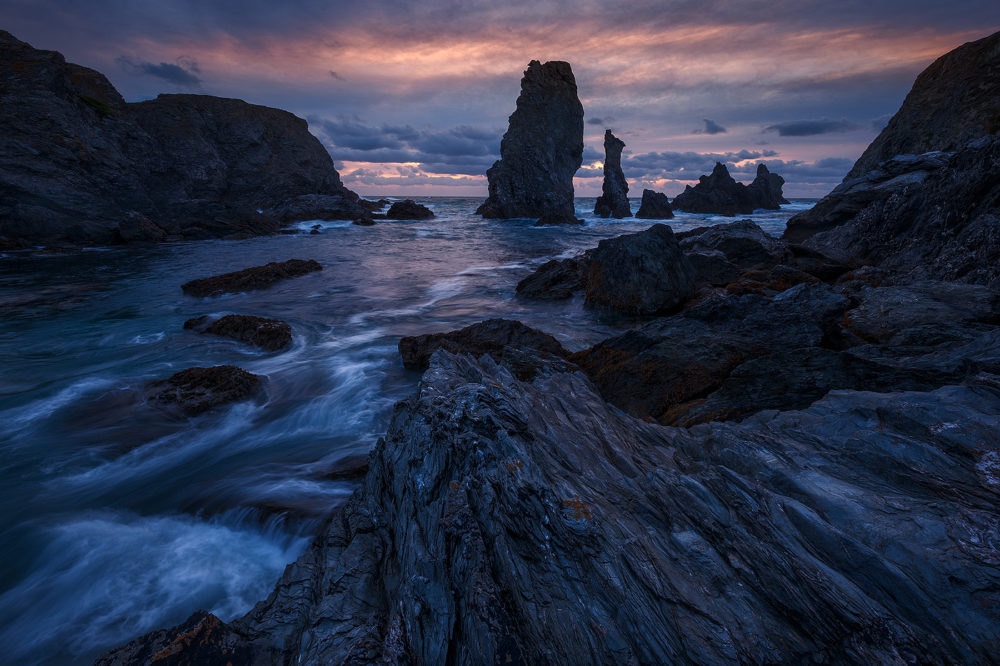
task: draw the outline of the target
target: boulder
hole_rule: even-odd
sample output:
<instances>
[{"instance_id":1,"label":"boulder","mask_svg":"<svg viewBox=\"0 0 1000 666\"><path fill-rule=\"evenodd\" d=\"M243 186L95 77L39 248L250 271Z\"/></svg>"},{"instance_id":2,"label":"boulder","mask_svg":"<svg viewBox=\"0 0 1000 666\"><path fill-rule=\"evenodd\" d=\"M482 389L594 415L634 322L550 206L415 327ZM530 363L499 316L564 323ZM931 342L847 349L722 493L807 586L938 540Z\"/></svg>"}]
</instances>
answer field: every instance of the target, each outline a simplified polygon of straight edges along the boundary
<instances>
[{"instance_id":1,"label":"boulder","mask_svg":"<svg viewBox=\"0 0 1000 666\"><path fill-rule=\"evenodd\" d=\"M688 260L694 270L696 283L700 285L717 286L724 286L736 281L742 273L742 269L728 260L725 254L715 249L703 252L691 252L685 253Z\"/></svg>"},{"instance_id":2,"label":"boulder","mask_svg":"<svg viewBox=\"0 0 1000 666\"><path fill-rule=\"evenodd\" d=\"M517 321L501 319L489 319L455 331L403 337L397 345L405 368L426 370L434 352L440 349L453 353L465 353L477 357L487 354L498 362L512 362L512 370L520 375L533 376L534 369L521 364L519 351L527 350L537 353L562 358L568 353L554 337Z\"/></svg>"},{"instance_id":3,"label":"boulder","mask_svg":"<svg viewBox=\"0 0 1000 666\"><path fill-rule=\"evenodd\" d=\"M754 268L774 265L784 257L786 252L784 243L767 235L759 226L750 219L729 223L721 224L689 230L678 234L680 244L685 252L706 252L719 251L732 263L742 268Z\"/></svg>"},{"instance_id":4,"label":"boulder","mask_svg":"<svg viewBox=\"0 0 1000 666\"><path fill-rule=\"evenodd\" d=\"M695 273L668 225L657 224L642 232L602 240L596 249L591 251L587 268L585 306L631 315L646 315L663 314L675 310L694 293Z\"/></svg>"},{"instance_id":5,"label":"boulder","mask_svg":"<svg viewBox=\"0 0 1000 666\"><path fill-rule=\"evenodd\" d=\"M597 198L594 213L604 218L611 217L618 219L631 216L631 211L628 199L628 185L621 167L621 154L626 145L623 141L613 135L609 128L604 137L605 158L603 167L604 177L601 196Z\"/></svg>"},{"instance_id":6,"label":"boulder","mask_svg":"<svg viewBox=\"0 0 1000 666\"><path fill-rule=\"evenodd\" d=\"M235 293L268 288L279 281L322 270L322 266L315 260L292 259L282 262L272 262L263 266L253 267L230 273L194 280L183 284L181 288L188 295L199 297L217 296L226 293Z\"/></svg>"},{"instance_id":7,"label":"boulder","mask_svg":"<svg viewBox=\"0 0 1000 666\"><path fill-rule=\"evenodd\" d=\"M536 300L560 300L570 298L574 293L584 289L588 270L588 260L586 256L557 260L551 260L543 264L531 274L519 282L516 287L516 293L525 298Z\"/></svg>"},{"instance_id":8,"label":"boulder","mask_svg":"<svg viewBox=\"0 0 1000 666\"><path fill-rule=\"evenodd\" d=\"M569 63L557 61L542 63L532 60L524 73L516 109L509 119L509 127L501 142L501 157L487 172L490 197L475 211L486 218L535 218L552 215L575 218L573 176L582 164L583 142L583 107L578 98L576 83Z\"/></svg>"},{"instance_id":9,"label":"boulder","mask_svg":"<svg viewBox=\"0 0 1000 666\"><path fill-rule=\"evenodd\" d=\"M247 315L230 314L211 321L205 316L187 320L184 324L184 329L192 329L199 333L205 333L226 337L259 347L269 351L278 351L291 343L291 327L284 321Z\"/></svg>"},{"instance_id":10,"label":"boulder","mask_svg":"<svg viewBox=\"0 0 1000 666\"><path fill-rule=\"evenodd\" d=\"M399 220L406 220L429 219L434 217L434 213L428 208L409 199L393 203L385 215L386 219Z\"/></svg>"},{"instance_id":11,"label":"boulder","mask_svg":"<svg viewBox=\"0 0 1000 666\"><path fill-rule=\"evenodd\" d=\"M668 197L664 194L644 188L639 209L634 216L641 219L672 219L674 216Z\"/></svg>"},{"instance_id":12,"label":"boulder","mask_svg":"<svg viewBox=\"0 0 1000 666\"><path fill-rule=\"evenodd\" d=\"M167 379L149 383L146 393L148 401L160 404L179 407L186 415L193 416L204 412L214 407L247 399L254 395L262 385L262 378L232 365L209 367L193 367L176 373Z\"/></svg>"},{"instance_id":13,"label":"boulder","mask_svg":"<svg viewBox=\"0 0 1000 666\"><path fill-rule=\"evenodd\" d=\"M279 223L271 216L258 214L306 194L339 196L347 203L358 198L343 186L327 151L308 130L306 121L285 111L204 95L163 95L148 101L128 104L101 73L67 62L58 52L38 50L0 30L0 147L0 240L20 248L44 243L111 244L127 237L150 241L162 238L154 226L179 239L240 237L276 233ZM145 217L153 226L135 224L135 214Z\"/></svg>"}]
</instances>

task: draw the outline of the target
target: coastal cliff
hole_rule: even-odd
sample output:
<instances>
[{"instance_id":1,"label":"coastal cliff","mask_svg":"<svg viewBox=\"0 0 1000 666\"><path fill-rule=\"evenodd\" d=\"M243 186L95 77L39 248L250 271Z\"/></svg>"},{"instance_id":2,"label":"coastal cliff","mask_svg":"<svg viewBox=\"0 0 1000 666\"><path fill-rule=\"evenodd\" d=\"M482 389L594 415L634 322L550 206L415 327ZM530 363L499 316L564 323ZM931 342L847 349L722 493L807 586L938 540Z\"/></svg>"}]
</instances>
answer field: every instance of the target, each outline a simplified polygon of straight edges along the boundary
<instances>
[{"instance_id":1,"label":"coastal cliff","mask_svg":"<svg viewBox=\"0 0 1000 666\"><path fill-rule=\"evenodd\" d=\"M133 240L192 239L257 235L277 232L280 221L269 210L297 197L318 194L334 200L348 219L360 214L356 195L343 186L327 151L309 132L305 121L285 111L204 95L164 95L146 102L127 104L107 79L97 71L69 63L58 52L38 50L0 30L0 244L11 248L51 243L104 244Z\"/></svg>"}]
</instances>

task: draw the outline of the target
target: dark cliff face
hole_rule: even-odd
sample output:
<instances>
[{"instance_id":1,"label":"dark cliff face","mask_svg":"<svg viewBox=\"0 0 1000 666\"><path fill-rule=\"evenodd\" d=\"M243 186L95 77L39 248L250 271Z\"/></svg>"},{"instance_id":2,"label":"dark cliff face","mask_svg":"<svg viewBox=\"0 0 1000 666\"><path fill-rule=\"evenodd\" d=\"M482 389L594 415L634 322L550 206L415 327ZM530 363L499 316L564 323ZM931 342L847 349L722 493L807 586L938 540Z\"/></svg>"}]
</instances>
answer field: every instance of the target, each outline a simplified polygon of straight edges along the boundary
<instances>
[{"instance_id":1,"label":"dark cliff face","mask_svg":"<svg viewBox=\"0 0 1000 666\"><path fill-rule=\"evenodd\" d=\"M876 168L882 162L900 154L918 154L936 150L950 151L984 135L1000 133L1000 31L985 38L965 44L940 57L919 75L899 110L852 168L845 180L859 177Z\"/></svg>"},{"instance_id":2,"label":"dark cliff face","mask_svg":"<svg viewBox=\"0 0 1000 666\"><path fill-rule=\"evenodd\" d=\"M631 211L628 199L628 185L621 167L621 157L625 144L622 140L614 136L609 128L606 132L604 140L605 155L604 168L604 178L602 188L602 196L598 197L595 207L594 212L602 217L613 217L617 219L631 216Z\"/></svg>"},{"instance_id":3,"label":"dark cliff face","mask_svg":"<svg viewBox=\"0 0 1000 666\"><path fill-rule=\"evenodd\" d=\"M489 196L476 212L488 218L503 218L552 216L575 218L573 176L582 164L583 140L583 108L578 97L575 79L569 63L557 61L542 63L532 60L523 76L516 109L509 119L509 128L501 141L501 158L487 172Z\"/></svg>"},{"instance_id":4,"label":"dark cliff face","mask_svg":"<svg viewBox=\"0 0 1000 666\"><path fill-rule=\"evenodd\" d=\"M305 121L287 112L233 100L200 95L164 95L151 101L128 105L101 73L69 63L58 52L37 50L6 32L0 32L0 240L16 247L38 243L65 242L107 244L123 239L118 225L139 215L154 232L151 237L197 238L268 233L277 230L277 222L256 212L303 194L340 195L348 205L358 198L343 186L324 147L308 131Z\"/></svg>"}]
</instances>

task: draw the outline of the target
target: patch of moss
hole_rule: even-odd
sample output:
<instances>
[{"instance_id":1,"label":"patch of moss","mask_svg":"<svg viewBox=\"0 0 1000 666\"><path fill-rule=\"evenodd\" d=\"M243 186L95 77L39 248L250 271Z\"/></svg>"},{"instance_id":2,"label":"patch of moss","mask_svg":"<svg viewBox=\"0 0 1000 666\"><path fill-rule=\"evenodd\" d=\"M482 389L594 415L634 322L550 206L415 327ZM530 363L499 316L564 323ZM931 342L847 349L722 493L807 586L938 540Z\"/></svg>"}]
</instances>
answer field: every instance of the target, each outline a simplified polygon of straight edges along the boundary
<instances>
[{"instance_id":1,"label":"patch of moss","mask_svg":"<svg viewBox=\"0 0 1000 666\"><path fill-rule=\"evenodd\" d=\"M112 116L118 116L118 111L114 107L98 99L80 94L82 95L78 95L79 99L95 111L99 117L103 119Z\"/></svg>"}]
</instances>

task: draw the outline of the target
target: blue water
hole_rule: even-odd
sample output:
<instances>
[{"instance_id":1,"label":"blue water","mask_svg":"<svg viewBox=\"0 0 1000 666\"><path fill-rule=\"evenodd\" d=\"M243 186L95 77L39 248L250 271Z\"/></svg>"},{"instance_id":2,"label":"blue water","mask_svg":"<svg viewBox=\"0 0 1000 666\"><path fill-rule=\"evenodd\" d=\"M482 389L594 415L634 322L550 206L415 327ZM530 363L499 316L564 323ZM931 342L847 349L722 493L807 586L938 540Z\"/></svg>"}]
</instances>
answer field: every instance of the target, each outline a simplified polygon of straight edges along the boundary
<instances>
[{"instance_id":1,"label":"blue water","mask_svg":"<svg viewBox=\"0 0 1000 666\"><path fill-rule=\"evenodd\" d=\"M315 221L296 224L299 234L238 241L205 241L136 249L93 250L64 256L35 252L0 255L0 558L0 651L10 663L77 663L148 630L177 623L201 607L229 621L265 597L285 566L301 553L324 516L354 490L350 482L327 478L346 459L368 451L387 424L392 405L413 391L420 374L402 369L395 346L402 335L451 330L490 317L515 318L556 335L569 349L581 349L636 322L585 312L579 298L560 303L534 303L514 298L514 285L539 264L593 247L601 239L648 228L652 220L602 220L591 215L594 199L577 200L583 227L533 228L530 221L483 220L472 214L480 199L434 198L421 200L437 214L433 220L358 226L345 222L320 222L321 234L308 234ZM267 377L266 397L188 419L165 413L142 401L142 386L186 367L231 363ZM204 299L183 296L179 286L188 280L293 257L317 259L325 269L259 292ZM282 352L262 352L232 341L182 330L189 317L228 312L281 318L293 326L294 344ZM790 214L810 208L814 200L796 200L781 211L748 215L770 233L780 235ZM668 223L679 230L732 220L682 213Z\"/></svg>"}]
</instances>

